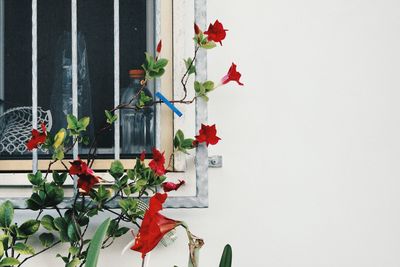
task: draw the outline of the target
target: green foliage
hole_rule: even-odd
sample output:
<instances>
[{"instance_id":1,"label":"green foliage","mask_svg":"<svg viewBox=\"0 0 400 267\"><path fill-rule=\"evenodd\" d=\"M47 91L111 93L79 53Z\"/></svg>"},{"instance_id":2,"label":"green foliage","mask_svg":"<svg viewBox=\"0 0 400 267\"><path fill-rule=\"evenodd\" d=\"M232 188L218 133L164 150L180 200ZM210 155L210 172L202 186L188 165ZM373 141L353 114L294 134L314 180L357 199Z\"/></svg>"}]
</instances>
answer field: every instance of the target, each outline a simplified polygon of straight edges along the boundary
<instances>
[{"instance_id":1,"label":"green foliage","mask_svg":"<svg viewBox=\"0 0 400 267\"><path fill-rule=\"evenodd\" d=\"M29 209L34 210L39 210L48 207L52 207L57 205L63 201L64 197L64 191L61 186L57 185L54 181L50 183L43 183L34 190L36 190L26 202ZM63 178L62 177L58 180L59 184Z\"/></svg>"},{"instance_id":2,"label":"green foliage","mask_svg":"<svg viewBox=\"0 0 400 267\"><path fill-rule=\"evenodd\" d=\"M188 75L195 74L196 72L196 68L192 58L189 57L188 59L184 60L186 68Z\"/></svg>"},{"instance_id":3,"label":"green foliage","mask_svg":"<svg viewBox=\"0 0 400 267\"><path fill-rule=\"evenodd\" d=\"M112 114L109 110L105 110L105 114L107 123L111 125L112 124L118 119L118 116L116 114Z\"/></svg>"},{"instance_id":4,"label":"green foliage","mask_svg":"<svg viewBox=\"0 0 400 267\"><path fill-rule=\"evenodd\" d=\"M54 218L50 215L44 215L41 220L41 225L47 230L52 231L56 230L54 223Z\"/></svg>"},{"instance_id":5,"label":"green foliage","mask_svg":"<svg viewBox=\"0 0 400 267\"><path fill-rule=\"evenodd\" d=\"M70 134L74 136L78 136L82 133L81 132L87 131L86 130L90 122L90 118L88 117L84 117L78 120L74 115L70 114L68 114L67 117L67 122L68 124L67 129L70 130Z\"/></svg>"},{"instance_id":6,"label":"green foliage","mask_svg":"<svg viewBox=\"0 0 400 267\"><path fill-rule=\"evenodd\" d=\"M216 88L214 82L210 81L207 81L203 83L201 83L197 81L194 82L194 87L196 94L196 96L201 97L205 100L208 101L208 97L207 94Z\"/></svg>"},{"instance_id":7,"label":"green foliage","mask_svg":"<svg viewBox=\"0 0 400 267\"><path fill-rule=\"evenodd\" d=\"M107 233L110 223L110 218L108 218L99 226L94 235L90 244L87 255L85 267L96 267L99 255L103 240Z\"/></svg>"},{"instance_id":8,"label":"green foliage","mask_svg":"<svg viewBox=\"0 0 400 267\"><path fill-rule=\"evenodd\" d=\"M54 221L55 228L59 231L59 235L61 242L69 242L68 231L68 224L66 220L62 217L57 217L59 218L55 218Z\"/></svg>"},{"instance_id":9,"label":"green foliage","mask_svg":"<svg viewBox=\"0 0 400 267\"><path fill-rule=\"evenodd\" d=\"M119 220L117 219L115 219L110 221L110 224L107 230L107 236L114 237L116 238L121 236L125 234L125 233L129 231L129 228L125 227L119 227Z\"/></svg>"},{"instance_id":10,"label":"green foliage","mask_svg":"<svg viewBox=\"0 0 400 267\"><path fill-rule=\"evenodd\" d=\"M35 254L35 251L33 247L27 244L21 243L16 243L13 247L14 250L18 253L24 255L31 255Z\"/></svg>"},{"instance_id":11,"label":"green foliage","mask_svg":"<svg viewBox=\"0 0 400 267\"><path fill-rule=\"evenodd\" d=\"M3 228L8 228L11 224L13 220L14 215L14 211L13 204L9 201L5 201L0 207L0 227Z\"/></svg>"},{"instance_id":12,"label":"green foliage","mask_svg":"<svg viewBox=\"0 0 400 267\"><path fill-rule=\"evenodd\" d=\"M55 171L54 170L52 174L53 178L53 182L54 181L56 185L61 186L63 185L68 175L68 173L66 172L59 173Z\"/></svg>"},{"instance_id":13,"label":"green foliage","mask_svg":"<svg viewBox=\"0 0 400 267\"><path fill-rule=\"evenodd\" d=\"M216 47L216 43L213 41L209 41L206 35L205 36L203 32L201 32L195 36L194 39L194 40L198 46L199 45L201 48L208 49L212 49Z\"/></svg>"},{"instance_id":14,"label":"green foliage","mask_svg":"<svg viewBox=\"0 0 400 267\"><path fill-rule=\"evenodd\" d=\"M3 258L0 262L0 267L10 266L14 266L20 264L20 261L18 259L11 257L5 257L7 258Z\"/></svg>"},{"instance_id":15,"label":"green foliage","mask_svg":"<svg viewBox=\"0 0 400 267\"><path fill-rule=\"evenodd\" d=\"M151 102L152 98L152 97L145 95L147 94L143 91L141 91L139 97L138 101L137 102L136 107L139 108L139 109L144 107L147 103Z\"/></svg>"},{"instance_id":16,"label":"green foliage","mask_svg":"<svg viewBox=\"0 0 400 267\"><path fill-rule=\"evenodd\" d=\"M219 267L231 267L232 263L232 249L230 245L228 244L227 244L224 249L221 258L220 262Z\"/></svg>"},{"instance_id":17,"label":"green foliage","mask_svg":"<svg viewBox=\"0 0 400 267\"><path fill-rule=\"evenodd\" d=\"M41 233L43 234L39 235L39 239L41 243L44 247L49 247L54 244L55 237L54 236L52 233Z\"/></svg>"},{"instance_id":18,"label":"green foliage","mask_svg":"<svg viewBox=\"0 0 400 267\"><path fill-rule=\"evenodd\" d=\"M32 185L38 186L42 184L44 180L43 181L42 174L40 171L37 171L36 174L28 174L28 179Z\"/></svg>"},{"instance_id":19,"label":"green foliage","mask_svg":"<svg viewBox=\"0 0 400 267\"><path fill-rule=\"evenodd\" d=\"M40 225L40 221L38 220L29 220L25 222L18 228L18 233L21 238L26 238L36 233L39 229Z\"/></svg>"},{"instance_id":20,"label":"green foliage","mask_svg":"<svg viewBox=\"0 0 400 267\"><path fill-rule=\"evenodd\" d=\"M149 80L161 77L165 72L165 68L168 64L168 60L163 58L156 59L151 55L149 53L145 53L145 62L142 66L146 74L146 79Z\"/></svg>"},{"instance_id":21,"label":"green foliage","mask_svg":"<svg viewBox=\"0 0 400 267\"><path fill-rule=\"evenodd\" d=\"M193 145L194 139L190 138L185 138L184 133L183 134L182 130L178 130L175 135L174 140L174 146L175 150L180 151L184 153L188 154L187 150L193 149L194 147Z\"/></svg>"},{"instance_id":22,"label":"green foliage","mask_svg":"<svg viewBox=\"0 0 400 267\"><path fill-rule=\"evenodd\" d=\"M118 160L116 160L112 162L109 172L114 178L120 178L124 173L125 172L123 164Z\"/></svg>"}]
</instances>

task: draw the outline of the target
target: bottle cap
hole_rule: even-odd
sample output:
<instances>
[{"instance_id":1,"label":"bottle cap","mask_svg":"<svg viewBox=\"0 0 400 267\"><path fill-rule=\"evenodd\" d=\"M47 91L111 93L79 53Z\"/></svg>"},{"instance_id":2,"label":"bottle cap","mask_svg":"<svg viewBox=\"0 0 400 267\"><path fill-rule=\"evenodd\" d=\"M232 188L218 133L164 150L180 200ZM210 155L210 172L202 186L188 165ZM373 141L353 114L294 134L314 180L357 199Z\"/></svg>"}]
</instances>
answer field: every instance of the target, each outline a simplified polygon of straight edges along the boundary
<instances>
[{"instance_id":1,"label":"bottle cap","mask_svg":"<svg viewBox=\"0 0 400 267\"><path fill-rule=\"evenodd\" d=\"M132 78L143 78L145 74L144 70L140 69L133 69L129 70L129 76Z\"/></svg>"}]
</instances>

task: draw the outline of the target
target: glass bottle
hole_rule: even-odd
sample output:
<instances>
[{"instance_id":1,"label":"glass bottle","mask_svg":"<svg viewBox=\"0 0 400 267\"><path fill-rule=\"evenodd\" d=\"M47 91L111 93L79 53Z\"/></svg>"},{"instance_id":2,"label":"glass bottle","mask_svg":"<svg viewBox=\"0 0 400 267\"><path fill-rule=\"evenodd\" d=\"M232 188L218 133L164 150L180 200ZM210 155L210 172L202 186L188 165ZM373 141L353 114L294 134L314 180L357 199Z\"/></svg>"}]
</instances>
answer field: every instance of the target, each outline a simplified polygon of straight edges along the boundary
<instances>
[{"instance_id":1,"label":"glass bottle","mask_svg":"<svg viewBox=\"0 0 400 267\"><path fill-rule=\"evenodd\" d=\"M154 146L154 107L147 107L139 110L133 109L123 109L120 111L121 121L121 150L122 154L138 154L145 151L149 154ZM144 78L144 71L139 69L134 69L129 71L130 81L128 87L122 90L121 103L129 103L133 99L131 106L135 106L136 105L139 93L142 87L141 82ZM152 97L151 93L146 86L143 91L146 95Z\"/></svg>"}]
</instances>

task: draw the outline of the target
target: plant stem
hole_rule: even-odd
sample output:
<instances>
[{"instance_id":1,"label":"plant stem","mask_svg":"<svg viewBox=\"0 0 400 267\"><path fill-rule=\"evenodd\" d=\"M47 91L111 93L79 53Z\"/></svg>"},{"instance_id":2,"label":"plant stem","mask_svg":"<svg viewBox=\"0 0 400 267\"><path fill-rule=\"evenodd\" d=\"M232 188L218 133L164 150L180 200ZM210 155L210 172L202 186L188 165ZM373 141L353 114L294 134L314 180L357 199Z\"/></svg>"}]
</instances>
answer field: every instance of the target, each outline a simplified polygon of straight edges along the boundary
<instances>
[{"instance_id":1,"label":"plant stem","mask_svg":"<svg viewBox=\"0 0 400 267\"><path fill-rule=\"evenodd\" d=\"M56 242L50 246L38 252L37 253L30 256L24 259L18 266L19 267L25 263L25 262L31 258L32 258L52 248L58 244L62 242L60 241L58 241Z\"/></svg>"}]
</instances>

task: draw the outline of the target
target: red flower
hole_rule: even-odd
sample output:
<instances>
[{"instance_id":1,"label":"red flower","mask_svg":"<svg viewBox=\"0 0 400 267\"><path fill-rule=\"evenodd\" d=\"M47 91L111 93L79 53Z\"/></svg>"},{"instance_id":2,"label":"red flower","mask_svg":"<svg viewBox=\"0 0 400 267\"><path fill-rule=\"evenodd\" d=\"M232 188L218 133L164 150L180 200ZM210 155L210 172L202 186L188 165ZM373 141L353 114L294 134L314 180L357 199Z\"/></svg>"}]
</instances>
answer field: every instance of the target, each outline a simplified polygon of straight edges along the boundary
<instances>
[{"instance_id":1,"label":"red flower","mask_svg":"<svg viewBox=\"0 0 400 267\"><path fill-rule=\"evenodd\" d=\"M69 170L69 174L72 175L76 175L78 176L77 187L81 189L86 193L88 193L92 189L94 185L98 184L100 181L100 177L96 176L95 176L94 172L91 168L90 169L86 163L79 159L77 160L72 161L74 162L70 162L71 166Z\"/></svg>"},{"instance_id":2,"label":"red flower","mask_svg":"<svg viewBox=\"0 0 400 267\"><path fill-rule=\"evenodd\" d=\"M47 132L45 124L42 121L41 125L42 133L35 129L32 129L32 136L31 138L26 144L27 147L30 151L42 144L45 143L47 136Z\"/></svg>"},{"instance_id":3,"label":"red flower","mask_svg":"<svg viewBox=\"0 0 400 267\"><path fill-rule=\"evenodd\" d=\"M178 183L169 182L165 182L162 184L164 192L177 191L181 186L185 184L185 181L183 180L178 180Z\"/></svg>"},{"instance_id":4,"label":"red flower","mask_svg":"<svg viewBox=\"0 0 400 267\"><path fill-rule=\"evenodd\" d=\"M205 125L203 123L199 132L199 135L195 136L196 139L195 142L200 143L206 142L207 146L210 144L213 145L217 144L219 140L222 140L220 138L216 136L217 132L215 124L211 126Z\"/></svg>"},{"instance_id":5,"label":"red flower","mask_svg":"<svg viewBox=\"0 0 400 267\"><path fill-rule=\"evenodd\" d=\"M222 40L224 40L226 36L226 31L229 31L225 29L224 29L222 24L217 20L216 20L214 24L210 24L208 30L204 32L204 33L208 35L207 38L209 41L219 42L222 46Z\"/></svg>"},{"instance_id":6,"label":"red flower","mask_svg":"<svg viewBox=\"0 0 400 267\"><path fill-rule=\"evenodd\" d=\"M194 30L196 35L200 34L201 31L199 27L195 22L194 25Z\"/></svg>"},{"instance_id":7,"label":"red flower","mask_svg":"<svg viewBox=\"0 0 400 267\"><path fill-rule=\"evenodd\" d=\"M240 85L244 85L244 84L240 82L241 74L242 73L237 72L236 67L237 69L237 65L233 63L232 64L228 72L228 74L223 77L221 81L223 83L221 84L226 84L231 81L235 81Z\"/></svg>"},{"instance_id":8,"label":"red flower","mask_svg":"<svg viewBox=\"0 0 400 267\"><path fill-rule=\"evenodd\" d=\"M156 49L157 53L161 53L162 45L162 40L160 40L158 44Z\"/></svg>"},{"instance_id":9,"label":"red flower","mask_svg":"<svg viewBox=\"0 0 400 267\"><path fill-rule=\"evenodd\" d=\"M140 156L140 161L142 161L142 163L145 159L146 154L145 151L143 151Z\"/></svg>"},{"instance_id":10,"label":"red flower","mask_svg":"<svg viewBox=\"0 0 400 267\"><path fill-rule=\"evenodd\" d=\"M167 197L167 194L156 193L150 200L149 208L146 212L143 219L139 232L135 239L135 242L131 249L142 253L143 260L147 253L154 249L166 233L172 230L176 227L181 224L181 222L170 219L160 214L159 211L162 210L162 205L165 201Z\"/></svg>"},{"instance_id":11,"label":"red flower","mask_svg":"<svg viewBox=\"0 0 400 267\"><path fill-rule=\"evenodd\" d=\"M153 160L150 161L149 166L157 175L161 176L165 174L166 173L165 166L164 168L165 161L164 152L162 153L158 150L155 148L153 148Z\"/></svg>"}]
</instances>

